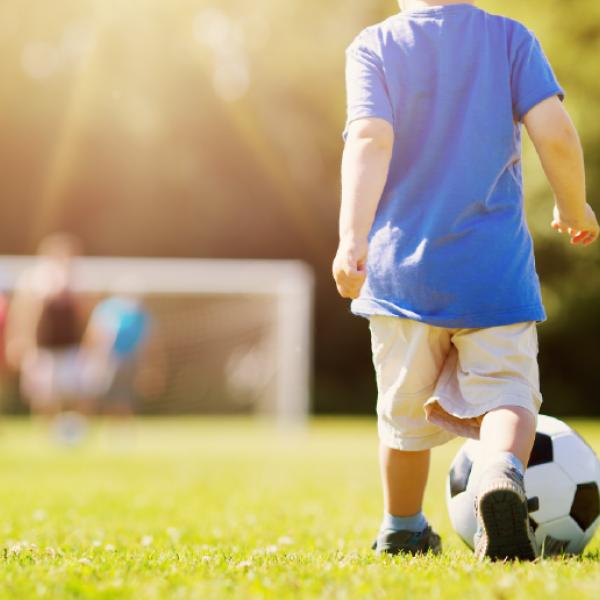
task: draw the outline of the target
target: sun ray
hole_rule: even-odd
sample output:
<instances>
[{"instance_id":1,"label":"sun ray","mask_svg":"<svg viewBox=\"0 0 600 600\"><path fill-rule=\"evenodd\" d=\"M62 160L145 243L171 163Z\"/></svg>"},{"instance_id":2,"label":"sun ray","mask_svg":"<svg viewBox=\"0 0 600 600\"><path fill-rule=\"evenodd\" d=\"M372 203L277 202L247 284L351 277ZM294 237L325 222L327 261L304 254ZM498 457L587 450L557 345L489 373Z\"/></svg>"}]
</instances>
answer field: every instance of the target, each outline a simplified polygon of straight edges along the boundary
<instances>
[{"instance_id":1,"label":"sun ray","mask_svg":"<svg viewBox=\"0 0 600 600\"><path fill-rule=\"evenodd\" d=\"M249 154L257 162L262 174L266 176L278 194L278 199L282 204L301 236L306 246L317 259L322 259L331 249L326 241L331 234L329 228L312 209L311 205L286 175L286 164L281 158L281 154L272 145L265 134L261 132L256 118L243 101L239 100L235 102L224 103L224 109L239 135L242 142L247 145Z\"/></svg>"},{"instance_id":2,"label":"sun ray","mask_svg":"<svg viewBox=\"0 0 600 600\"><path fill-rule=\"evenodd\" d=\"M70 182L80 157L80 142L87 123L89 122L94 100L100 90L101 75L99 62L101 35L104 28L101 18L97 14L94 21L93 40L82 58L81 72L74 79L62 118L62 124L43 179L35 213L30 226L30 244L35 245L43 235L57 228L60 223L61 209Z\"/></svg>"}]
</instances>

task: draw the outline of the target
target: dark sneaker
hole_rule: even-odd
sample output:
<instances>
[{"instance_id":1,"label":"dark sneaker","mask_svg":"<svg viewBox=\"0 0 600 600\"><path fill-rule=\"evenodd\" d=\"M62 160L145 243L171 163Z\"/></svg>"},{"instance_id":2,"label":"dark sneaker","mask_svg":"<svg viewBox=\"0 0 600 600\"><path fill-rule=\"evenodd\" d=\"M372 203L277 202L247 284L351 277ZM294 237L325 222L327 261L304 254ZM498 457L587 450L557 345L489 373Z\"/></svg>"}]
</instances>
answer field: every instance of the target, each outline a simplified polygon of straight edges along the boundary
<instances>
[{"instance_id":1,"label":"dark sneaker","mask_svg":"<svg viewBox=\"0 0 600 600\"><path fill-rule=\"evenodd\" d=\"M483 473L479 486L479 491L476 501L476 508L478 528L474 538L475 554L480 561L487 557L493 560L517 559L534 561L539 555L539 549L529 519L528 505L522 475L514 469L503 465L493 465Z\"/></svg>"},{"instance_id":2,"label":"dark sneaker","mask_svg":"<svg viewBox=\"0 0 600 600\"><path fill-rule=\"evenodd\" d=\"M434 554L440 554L442 549L440 537L429 526L421 532L401 531L385 531L379 534L372 547L376 552L377 555L386 554L394 555L401 554L425 554L430 551Z\"/></svg>"}]
</instances>

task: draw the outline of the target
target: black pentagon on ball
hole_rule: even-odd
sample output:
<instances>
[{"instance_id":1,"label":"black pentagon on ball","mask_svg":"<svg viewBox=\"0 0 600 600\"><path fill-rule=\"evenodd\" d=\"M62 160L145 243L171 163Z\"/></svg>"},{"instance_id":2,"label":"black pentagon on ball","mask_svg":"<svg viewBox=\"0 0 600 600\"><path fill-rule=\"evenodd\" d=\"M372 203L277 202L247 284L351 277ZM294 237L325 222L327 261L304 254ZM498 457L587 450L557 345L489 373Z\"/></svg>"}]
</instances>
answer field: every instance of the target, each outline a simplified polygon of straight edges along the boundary
<instances>
[{"instance_id":1,"label":"black pentagon on ball","mask_svg":"<svg viewBox=\"0 0 600 600\"><path fill-rule=\"evenodd\" d=\"M583 531L586 531L593 523L600 514L600 493L596 482L578 484L576 490L573 503L571 508L570 515Z\"/></svg>"},{"instance_id":2,"label":"black pentagon on ball","mask_svg":"<svg viewBox=\"0 0 600 600\"><path fill-rule=\"evenodd\" d=\"M449 474L450 490L451 497L454 497L459 494L466 491L467 486L472 467L472 462L465 452L460 452L453 464Z\"/></svg>"},{"instance_id":3,"label":"black pentagon on ball","mask_svg":"<svg viewBox=\"0 0 600 600\"><path fill-rule=\"evenodd\" d=\"M553 461L553 448L551 436L538 432L536 434L534 443L530 458L527 467L529 468L538 465L550 463Z\"/></svg>"}]
</instances>

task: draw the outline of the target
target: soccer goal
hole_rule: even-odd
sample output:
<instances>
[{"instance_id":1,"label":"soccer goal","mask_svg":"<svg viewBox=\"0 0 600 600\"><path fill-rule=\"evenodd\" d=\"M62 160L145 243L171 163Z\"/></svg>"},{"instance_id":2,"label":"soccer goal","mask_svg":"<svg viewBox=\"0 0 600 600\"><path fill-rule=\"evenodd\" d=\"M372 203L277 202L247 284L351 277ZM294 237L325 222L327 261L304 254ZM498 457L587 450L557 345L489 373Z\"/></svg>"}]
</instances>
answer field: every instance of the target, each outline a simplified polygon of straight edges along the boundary
<instances>
[{"instance_id":1,"label":"soccer goal","mask_svg":"<svg viewBox=\"0 0 600 600\"><path fill-rule=\"evenodd\" d=\"M262 260L114 258L87 257L76 259L74 288L81 294L84 318L88 317L96 302L109 295L132 294L141 297L151 319L151 336L159 349L160 363L146 365L149 369L164 370L163 385L139 400L140 412L160 414L211 413L256 413L275 417L282 423L302 423L310 410L312 347L313 277L310 268L300 261ZM22 273L36 263L34 257L0 256L0 283L9 296Z\"/></svg>"}]
</instances>

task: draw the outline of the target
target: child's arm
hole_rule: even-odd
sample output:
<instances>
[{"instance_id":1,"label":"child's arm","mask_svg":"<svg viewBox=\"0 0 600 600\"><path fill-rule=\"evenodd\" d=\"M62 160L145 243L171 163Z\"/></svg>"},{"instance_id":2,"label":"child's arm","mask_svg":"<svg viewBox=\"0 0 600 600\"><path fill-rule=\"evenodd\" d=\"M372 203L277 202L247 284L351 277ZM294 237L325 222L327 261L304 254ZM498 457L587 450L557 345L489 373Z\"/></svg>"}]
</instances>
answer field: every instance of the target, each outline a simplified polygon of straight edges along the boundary
<instances>
[{"instance_id":1,"label":"child's arm","mask_svg":"<svg viewBox=\"0 0 600 600\"><path fill-rule=\"evenodd\" d=\"M594 211L586 201L585 177L583 153L577 132L569 116L559 99L555 96L538 104L523 117L524 124L540 158L543 167L555 195L554 217L551 226L560 233L567 231L573 244L589 245L599 237L600 229Z\"/></svg>"},{"instance_id":2,"label":"child's arm","mask_svg":"<svg viewBox=\"0 0 600 600\"><path fill-rule=\"evenodd\" d=\"M366 266L368 246L368 237L387 178L392 152L394 137L392 125L384 119L374 118L364 118L350 123L342 161L342 195L339 224L339 245L333 264L333 274L339 294L345 298L357 298L366 277Z\"/></svg>"}]
</instances>

